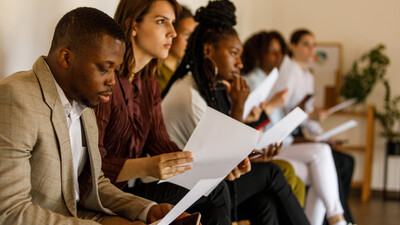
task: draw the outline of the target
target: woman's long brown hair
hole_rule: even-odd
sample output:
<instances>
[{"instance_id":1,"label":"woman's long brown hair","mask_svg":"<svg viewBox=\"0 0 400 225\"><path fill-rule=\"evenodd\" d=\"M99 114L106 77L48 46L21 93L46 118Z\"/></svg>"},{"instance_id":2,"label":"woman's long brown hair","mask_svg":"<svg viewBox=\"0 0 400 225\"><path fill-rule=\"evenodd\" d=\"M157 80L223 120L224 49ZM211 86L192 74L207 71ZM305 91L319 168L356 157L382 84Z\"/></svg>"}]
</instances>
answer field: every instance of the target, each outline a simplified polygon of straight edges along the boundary
<instances>
[{"instance_id":1,"label":"woman's long brown hair","mask_svg":"<svg viewBox=\"0 0 400 225\"><path fill-rule=\"evenodd\" d=\"M126 40L126 49L122 65L121 64L120 76L127 77L131 76L135 68L135 60L133 50L133 46L131 36L133 28L133 21L141 22L144 16L148 13L151 6L155 1L161 1L159 0L120 0L117 9L115 13L114 18L122 27L124 31ZM153 77L159 63L159 59L152 59L143 69L143 77ZM174 10L177 18L181 10L181 6L174 0L164 0L169 2L172 6Z\"/></svg>"}]
</instances>

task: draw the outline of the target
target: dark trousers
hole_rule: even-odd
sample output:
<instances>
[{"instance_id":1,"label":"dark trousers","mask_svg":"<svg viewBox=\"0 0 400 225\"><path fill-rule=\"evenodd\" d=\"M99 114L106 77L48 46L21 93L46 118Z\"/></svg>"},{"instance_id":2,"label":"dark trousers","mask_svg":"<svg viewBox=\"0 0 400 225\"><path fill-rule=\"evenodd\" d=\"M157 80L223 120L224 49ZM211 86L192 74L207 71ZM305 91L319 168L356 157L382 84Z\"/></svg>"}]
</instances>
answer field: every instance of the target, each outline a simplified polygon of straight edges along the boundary
<instances>
[{"instance_id":1,"label":"dark trousers","mask_svg":"<svg viewBox=\"0 0 400 225\"><path fill-rule=\"evenodd\" d=\"M347 154L333 150L332 152L338 177L338 182L340 199L344 210L344 216L347 222L351 222L354 223L350 210L348 203L348 199L349 193L351 187L351 183L354 167L354 158L351 156Z\"/></svg>"},{"instance_id":2,"label":"dark trousers","mask_svg":"<svg viewBox=\"0 0 400 225\"><path fill-rule=\"evenodd\" d=\"M253 163L251 171L232 182L236 189L235 199L233 201L237 207L238 220L249 219L252 225L279 224L283 224L287 225L294 224L298 225L309 224L304 212L293 193L282 172L278 166L272 163L266 162L268 163Z\"/></svg>"},{"instance_id":3,"label":"dark trousers","mask_svg":"<svg viewBox=\"0 0 400 225\"><path fill-rule=\"evenodd\" d=\"M204 225L231 225L230 211L231 211L230 193L226 183L222 181L208 197L202 197L191 206L186 212L192 213L197 212L201 212L201 223ZM174 184L165 182L166 183L157 184L157 182L147 183L143 183L139 180L137 180L133 188L125 188L124 191L152 200L158 203L167 203L175 205L188 193L187 189Z\"/></svg>"}]
</instances>

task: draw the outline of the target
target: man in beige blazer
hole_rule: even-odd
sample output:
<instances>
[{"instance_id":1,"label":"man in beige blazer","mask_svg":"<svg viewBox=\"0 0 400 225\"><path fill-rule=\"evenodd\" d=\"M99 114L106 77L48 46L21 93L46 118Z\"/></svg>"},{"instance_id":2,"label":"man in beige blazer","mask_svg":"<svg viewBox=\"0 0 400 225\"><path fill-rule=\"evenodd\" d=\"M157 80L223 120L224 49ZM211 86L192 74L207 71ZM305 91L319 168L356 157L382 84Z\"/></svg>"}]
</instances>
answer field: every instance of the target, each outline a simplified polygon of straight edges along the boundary
<instances>
[{"instance_id":1,"label":"man in beige blazer","mask_svg":"<svg viewBox=\"0 0 400 225\"><path fill-rule=\"evenodd\" d=\"M101 159L98 148L98 133L95 115L90 107L94 107L101 101L108 101L112 86L115 82L115 75L122 61L125 49L124 34L118 25L107 15L93 8L78 8L66 14L57 25L48 57L39 57L30 71L16 73L0 82L0 224L8 225L99 224L142 224L138 222L130 222L138 219L145 223L150 223L162 218L171 208L170 204L157 204L145 199L125 193L114 186L101 173ZM77 122L69 122L74 110L83 111ZM77 148L73 147L74 139L81 140L82 144ZM70 123L81 128L72 132Z\"/></svg>"}]
</instances>

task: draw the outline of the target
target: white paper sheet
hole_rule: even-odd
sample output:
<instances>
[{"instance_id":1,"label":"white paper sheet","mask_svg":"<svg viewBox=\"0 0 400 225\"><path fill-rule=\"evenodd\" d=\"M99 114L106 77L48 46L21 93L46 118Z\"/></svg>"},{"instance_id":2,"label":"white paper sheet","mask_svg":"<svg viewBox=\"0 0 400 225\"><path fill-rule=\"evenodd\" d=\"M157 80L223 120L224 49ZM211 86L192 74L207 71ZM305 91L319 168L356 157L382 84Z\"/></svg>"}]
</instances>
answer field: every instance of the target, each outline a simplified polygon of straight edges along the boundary
<instances>
[{"instance_id":1,"label":"white paper sheet","mask_svg":"<svg viewBox=\"0 0 400 225\"><path fill-rule=\"evenodd\" d=\"M244 105L243 118L244 119L249 115L254 106L258 107L263 101L265 101L270 92L278 77L278 72L277 68L274 68L270 73L256 89L250 93Z\"/></svg>"},{"instance_id":2,"label":"white paper sheet","mask_svg":"<svg viewBox=\"0 0 400 225\"><path fill-rule=\"evenodd\" d=\"M160 182L170 182L184 187L190 190L166 216L155 224L162 225L166 225L170 223L201 197L203 195L208 195L229 173L236 166L260 143L266 143L267 147L269 143L280 142L308 116L299 108L295 109L273 127L264 134L209 107L196 127L184 149L192 151L194 159L192 165L192 169L184 173Z\"/></svg>"},{"instance_id":3,"label":"white paper sheet","mask_svg":"<svg viewBox=\"0 0 400 225\"><path fill-rule=\"evenodd\" d=\"M274 143L281 142L298 126L307 118L307 114L302 110L298 107L297 107L288 114L271 128L265 132L258 144L256 148L259 149L265 148L269 146L270 144Z\"/></svg>"},{"instance_id":4,"label":"white paper sheet","mask_svg":"<svg viewBox=\"0 0 400 225\"><path fill-rule=\"evenodd\" d=\"M347 100L337 105L332 107L329 109L328 110L329 113L332 114L351 105L357 102L357 99L356 98L352 98L352 99Z\"/></svg>"},{"instance_id":5,"label":"white paper sheet","mask_svg":"<svg viewBox=\"0 0 400 225\"><path fill-rule=\"evenodd\" d=\"M208 192L210 192L225 178L223 177L219 178L211 179L204 179L197 182L193 187L174 207L164 218L157 223L159 225L168 225L187 209L203 195Z\"/></svg>"},{"instance_id":6,"label":"white paper sheet","mask_svg":"<svg viewBox=\"0 0 400 225\"><path fill-rule=\"evenodd\" d=\"M357 121L353 120L351 120L334 128L320 135L314 137L312 138L316 141L324 141L335 135L345 131L354 127L358 125Z\"/></svg>"},{"instance_id":7,"label":"white paper sheet","mask_svg":"<svg viewBox=\"0 0 400 225\"><path fill-rule=\"evenodd\" d=\"M184 187L190 190L200 179L210 179L224 177L229 174L231 170L237 166L255 147L262 133L209 107L208 107L187 143L184 150L190 150L193 154L194 162L192 163L192 169L162 182L167 181Z\"/></svg>"}]
</instances>

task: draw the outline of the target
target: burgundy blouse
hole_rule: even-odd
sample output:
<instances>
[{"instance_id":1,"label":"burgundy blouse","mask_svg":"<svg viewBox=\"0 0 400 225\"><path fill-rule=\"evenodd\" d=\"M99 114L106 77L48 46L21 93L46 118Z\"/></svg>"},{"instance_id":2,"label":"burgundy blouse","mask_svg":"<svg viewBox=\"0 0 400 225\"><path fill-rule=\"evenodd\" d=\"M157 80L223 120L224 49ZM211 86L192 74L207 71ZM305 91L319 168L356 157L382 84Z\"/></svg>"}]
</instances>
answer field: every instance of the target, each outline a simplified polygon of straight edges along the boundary
<instances>
[{"instance_id":1,"label":"burgundy blouse","mask_svg":"<svg viewBox=\"0 0 400 225\"><path fill-rule=\"evenodd\" d=\"M147 78L142 80L141 73L138 73L131 84L127 78L117 77L109 103L100 103L95 110L99 132L99 147L102 158L103 158L102 169L105 175L114 183L126 159L131 158L137 158L147 154L152 156L164 153L180 151L176 144L171 141L165 127L161 110L161 100L159 84L155 78ZM120 187L124 186L126 182L121 185L117 185Z\"/></svg>"}]
</instances>

